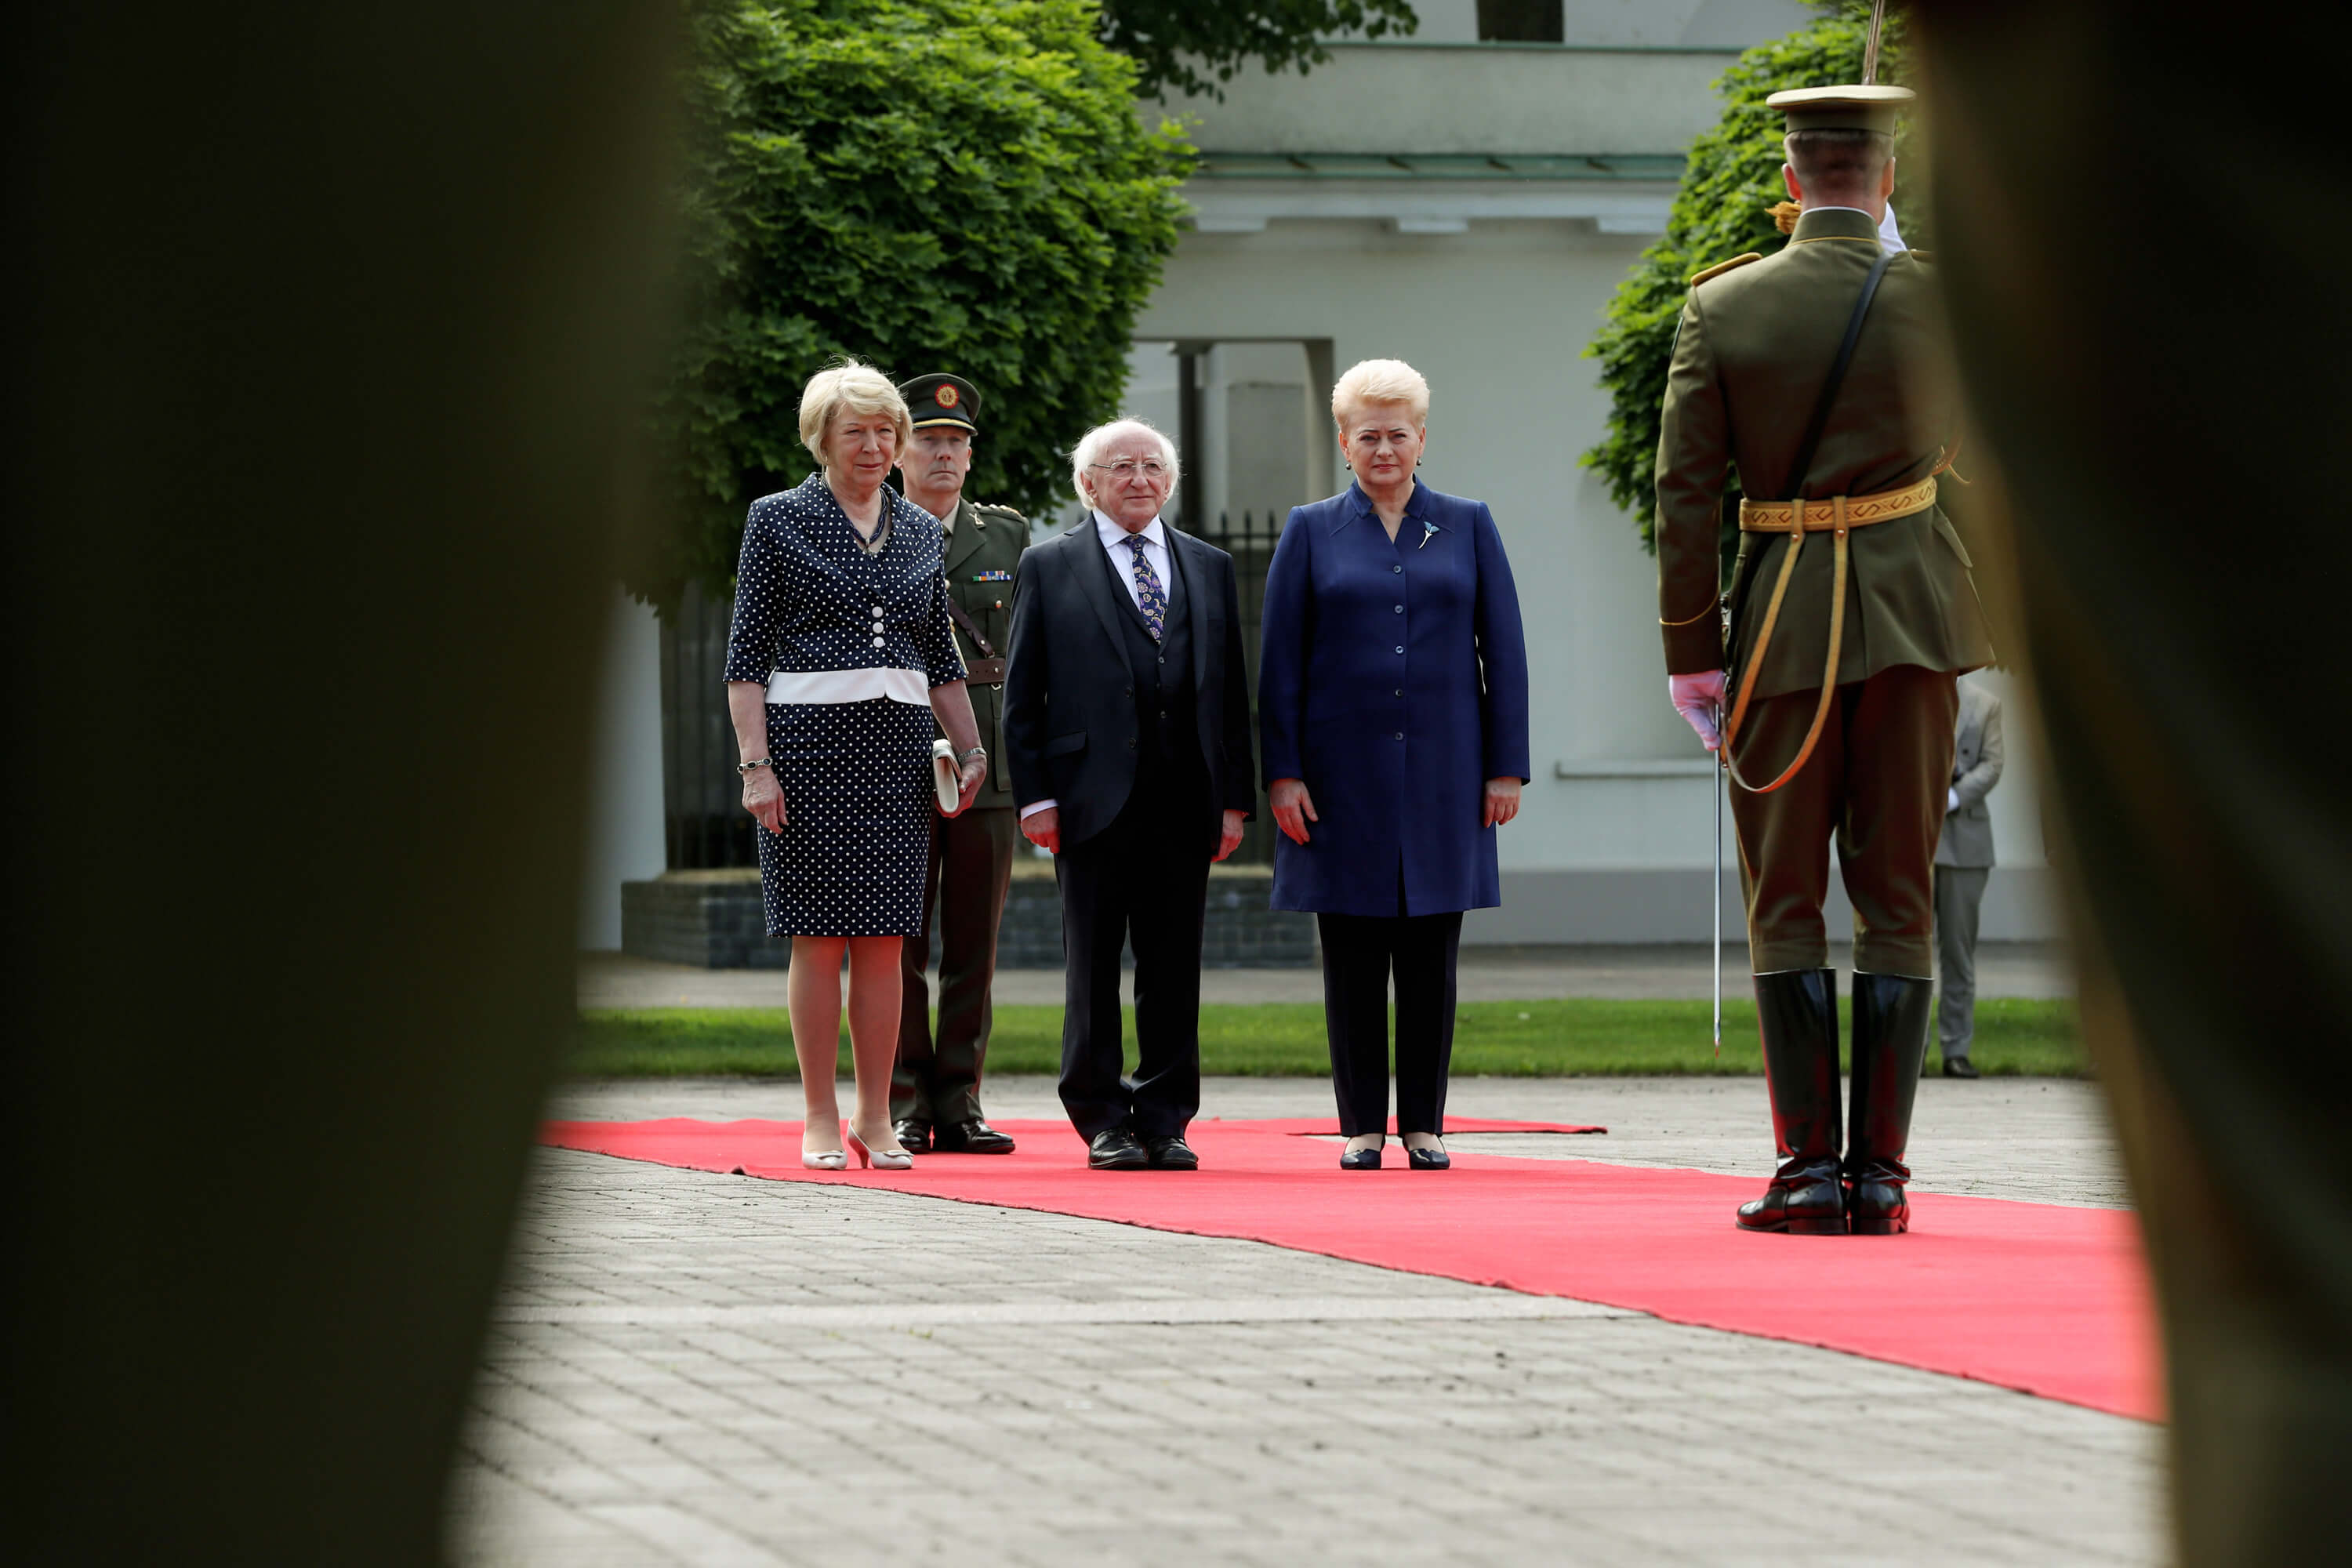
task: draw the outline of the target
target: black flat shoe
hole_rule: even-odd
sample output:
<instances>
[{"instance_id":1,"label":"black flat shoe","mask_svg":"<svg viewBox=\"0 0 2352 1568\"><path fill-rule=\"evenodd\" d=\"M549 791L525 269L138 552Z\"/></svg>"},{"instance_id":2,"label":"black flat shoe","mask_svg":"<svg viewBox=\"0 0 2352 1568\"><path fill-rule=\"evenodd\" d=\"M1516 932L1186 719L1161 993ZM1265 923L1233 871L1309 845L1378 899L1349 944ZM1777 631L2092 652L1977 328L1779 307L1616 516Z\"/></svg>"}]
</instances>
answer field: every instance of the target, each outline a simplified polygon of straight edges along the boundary
<instances>
[{"instance_id":1,"label":"black flat shoe","mask_svg":"<svg viewBox=\"0 0 2352 1568\"><path fill-rule=\"evenodd\" d=\"M1090 1141L1087 1163L1089 1168L1099 1170L1141 1170L1150 1166L1150 1157L1144 1145L1129 1129L1115 1128L1097 1134Z\"/></svg>"},{"instance_id":2,"label":"black flat shoe","mask_svg":"<svg viewBox=\"0 0 2352 1568\"><path fill-rule=\"evenodd\" d=\"M1410 1170L1444 1170L1450 1168L1450 1155L1442 1149L1428 1149L1409 1146L1407 1152Z\"/></svg>"},{"instance_id":3,"label":"black flat shoe","mask_svg":"<svg viewBox=\"0 0 2352 1568\"><path fill-rule=\"evenodd\" d=\"M1339 1158L1339 1167L1344 1170L1377 1170L1381 1168L1382 1151L1379 1146L1365 1149L1343 1151Z\"/></svg>"},{"instance_id":4,"label":"black flat shoe","mask_svg":"<svg viewBox=\"0 0 2352 1568\"><path fill-rule=\"evenodd\" d=\"M1965 1079L1977 1079L1981 1076L1967 1056L1948 1057L1943 1058L1941 1072L1943 1077Z\"/></svg>"},{"instance_id":5,"label":"black flat shoe","mask_svg":"<svg viewBox=\"0 0 2352 1568\"><path fill-rule=\"evenodd\" d=\"M900 1145L910 1153L923 1153L930 1148L931 1130L928 1123L909 1119L897 1121L893 1124L893 1131Z\"/></svg>"},{"instance_id":6,"label":"black flat shoe","mask_svg":"<svg viewBox=\"0 0 2352 1568\"><path fill-rule=\"evenodd\" d=\"M1180 1135L1150 1138L1144 1141L1151 1167L1162 1170L1190 1171L1198 1169L1199 1158Z\"/></svg>"},{"instance_id":7,"label":"black flat shoe","mask_svg":"<svg viewBox=\"0 0 2352 1568\"><path fill-rule=\"evenodd\" d=\"M961 1123L940 1125L933 1131L933 1146L938 1152L973 1154L1003 1154L1013 1152L1016 1146L1013 1139L993 1129L982 1119L975 1119Z\"/></svg>"}]
</instances>

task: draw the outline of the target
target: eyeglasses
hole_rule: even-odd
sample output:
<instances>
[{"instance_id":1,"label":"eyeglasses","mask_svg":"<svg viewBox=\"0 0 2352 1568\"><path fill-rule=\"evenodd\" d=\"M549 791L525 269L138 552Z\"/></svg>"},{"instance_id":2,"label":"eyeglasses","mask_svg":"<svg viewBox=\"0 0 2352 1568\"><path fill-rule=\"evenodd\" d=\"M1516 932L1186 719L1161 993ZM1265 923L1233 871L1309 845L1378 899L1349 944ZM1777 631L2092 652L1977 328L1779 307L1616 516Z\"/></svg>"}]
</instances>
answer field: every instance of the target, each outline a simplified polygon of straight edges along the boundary
<instances>
[{"instance_id":1,"label":"eyeglasses","mask_svg":"<svg viewBox=\"0 0 2352 1568\"><path fill-rule=\"evenodd\" d=\"M1167 465L1157 459L1146 459L1139 462L1132 459L1122 459L1109 464L1098 463L1087 465L1091 468L1108 471L1116 480L1124 480L1140 472L1147 479L1157 480L1165 477L1170 470Z\"/></svg>"}]
</instances>

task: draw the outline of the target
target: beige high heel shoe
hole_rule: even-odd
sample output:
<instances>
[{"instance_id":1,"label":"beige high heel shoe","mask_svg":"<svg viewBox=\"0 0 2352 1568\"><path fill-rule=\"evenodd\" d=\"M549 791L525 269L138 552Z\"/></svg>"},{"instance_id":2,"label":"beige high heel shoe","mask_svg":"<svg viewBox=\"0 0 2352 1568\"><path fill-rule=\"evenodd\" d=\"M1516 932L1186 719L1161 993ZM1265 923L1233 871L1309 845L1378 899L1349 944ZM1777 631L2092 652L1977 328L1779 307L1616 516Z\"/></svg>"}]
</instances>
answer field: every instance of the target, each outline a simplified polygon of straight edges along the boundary
<instances>
[{"instance_id":1,"label":"beige high heel shoe","mask_svg":"<svg viewBox=\"0 0 2352 1568\"><path fill-rule=\"evenodd\" d=\"M841 1171L846 1169L847 1154L841 1149L812 1152L806 1149L804 1132L804 1146L802 1154L802 1163L805 1169L827 1171Z\"/></svg>"},{"instance_id":2,"label":"beige high heel shoe","mask_svg":"<svg viewBox=\"0 0 2352 1568\"><path fill-rule=\"evenodd\" d=\"M861 1168L870 1165L876 1170L911 1171L914 1163L913 1156L902 1148L881 1150L871 1149L850 1124L844 1123L844 1134L848 1147L856 1153Z\"/></svg>"}]
</instances>

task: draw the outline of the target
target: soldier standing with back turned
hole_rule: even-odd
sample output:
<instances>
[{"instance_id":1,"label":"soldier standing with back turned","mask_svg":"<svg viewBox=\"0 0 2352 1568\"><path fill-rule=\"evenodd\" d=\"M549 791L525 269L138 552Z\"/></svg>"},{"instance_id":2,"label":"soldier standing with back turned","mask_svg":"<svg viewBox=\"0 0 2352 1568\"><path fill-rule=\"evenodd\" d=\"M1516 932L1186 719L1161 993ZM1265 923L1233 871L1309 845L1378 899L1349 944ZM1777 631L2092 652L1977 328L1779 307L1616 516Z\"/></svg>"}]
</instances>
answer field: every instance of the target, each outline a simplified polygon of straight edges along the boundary
<instances>
[{"instance_id":1,"label":"soldier standing with back turned","mask_svg":"<svg viewBox=\"0 0 2352 1568\"><path fill-rule=\"evenodd\" d=\"M920 929L904 943L904 998L890 1110L900 1143L913 1152L1006 1153L1014 1141L987 1125L978 1091L990 1033L997 940L1019 833L1009 784L1000 760L965 813L934 820ZM971 466L980 395L969 381L931 374L899 387L912 416L914 437L899 464L905 497L943 521L950 613L982 742L992 758L1003 759L1003 682L1014 568L1031 536L1028 521L1012 508L975 505L961 493ZM935 909L939 926L940 993L937 1040L932 1035L926 974Z\"/></svg>"},{"instance_id":2,"label":"soldier standing with back turned","mask_svg":"<svg viewBox=\"0 0 2352 1568\"><path fill-rule=\"evenodd\" d=\"M1958 674L1992 658L1965 549L1935 501L1953 416L1937 342L1932 280L1921 257L1884 251L1877 232L1893 188L1892 132L1904 88L1840 86L1775 93L1767 103L1787 112L1787 187L1802 209L1789 245L1769 258L1748 255L1698 273L1683 311L1665 396L1657 469L1660 611L1673 700L1712 750L1727 732L1751 960L1780 1165L1765 1194L1739 1210L1743 1228L1810 1234L1894 1234L1907 1228L1906 1145L1930 1018L1934 858L1952 757ZM1837 995L1822 913L1832 837L1855 918L1851 1120L1841 1131ZM1735 464L1747 498L1725 631L1718 611L1718 519L1727 466Z\"/></svg>"}]
</instances>

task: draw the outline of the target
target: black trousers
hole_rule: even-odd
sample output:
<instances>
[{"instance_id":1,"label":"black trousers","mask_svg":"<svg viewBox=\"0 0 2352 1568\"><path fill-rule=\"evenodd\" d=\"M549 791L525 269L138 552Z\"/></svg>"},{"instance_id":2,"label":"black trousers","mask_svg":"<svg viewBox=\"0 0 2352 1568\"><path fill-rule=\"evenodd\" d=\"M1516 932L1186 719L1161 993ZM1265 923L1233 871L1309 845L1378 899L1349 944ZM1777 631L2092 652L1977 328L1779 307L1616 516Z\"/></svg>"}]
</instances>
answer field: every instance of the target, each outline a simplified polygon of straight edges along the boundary
<instances>
[{"instance_id":1,"label":"black trousers","mask_svg":"<svg viewBox=\"0 0 2352 1568\"><path fill-rule=\"evenodd\" d=\"M992 807L968 811L954 818L934 817L919 930L905 940L902 959L903 1007L890 1102L892 1118L950 1126L982 1118L979 1090L992 1020L992 988L1000 928L1019 833L1012 808ZM937 1037L934 1040L927 978L935 909L939 931L940 982Z\"/></svg>"},{"instance_id":2,"label":"black trousers","mask_svg":"<svg viewBox=\"0 0 2352 1568\"><path fill-rule=\"evenodd\" d=\"M1455 1014L1456 973L1462 912L1420 916L1370 917L1319 913L1328 1044L1341 1133L1349 1137L1388 1131L1389 982L1394 973L1396 1009L1395 1069L1399 1132L1442 1133Z\"/></svg>"},{"instance_id":3,"label":"black trousers","mask_svg":"<svg viewBox=\"0 0 2352 1568\"><path fill-rule=\"evenodd\" d=\"M1076 1130L1087 1140L1122 1125L1146 1138L1181 1134L1198 1110L1200 1089L1198 1020L1206 884L1213 847L1201 833L1176 826L1204 821L1207 786L1148 785L1139 778L1136 793L1108 828L1056 856L1055 868L1063 914L1066 979L1060 1096ZM1130 939L1134 953L1138 1068L1131 1080L1122 1076L1121 952Z\"/></svg>"}]
</instances>

